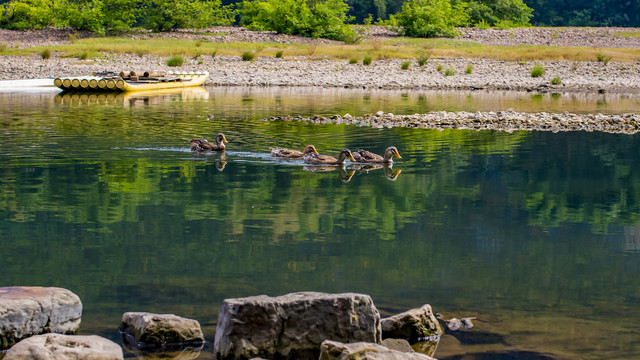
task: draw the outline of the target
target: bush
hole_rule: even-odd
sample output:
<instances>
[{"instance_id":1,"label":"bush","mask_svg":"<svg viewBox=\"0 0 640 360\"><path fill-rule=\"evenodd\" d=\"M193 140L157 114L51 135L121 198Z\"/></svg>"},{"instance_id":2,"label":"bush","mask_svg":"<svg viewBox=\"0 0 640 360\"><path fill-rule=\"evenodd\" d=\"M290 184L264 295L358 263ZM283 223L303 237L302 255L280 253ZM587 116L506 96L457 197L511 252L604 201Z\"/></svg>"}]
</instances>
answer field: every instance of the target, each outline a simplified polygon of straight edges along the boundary
<instances>
[{"instance_id":1,"label":"bush","mask_svg":"<svg viewBox=\"0 0 640 360\"><path fill-rule=\"evenodd\" d=\"M358 63L358 59L356 58L350 58L349 63L350 64L356 64Z\"/></svg>"},{"instance_id":2,"label":"bush","mask_svg":"<svg viewBox=\"0 0 640 360\"><path fill-rule=\"evenodd\" d=\"M447 69L444 74L446 76L452 76L456 74L455 68L454 70L451 66L450 68Z\"/></svg>"},{"instance_id":3,"label":"bush","mask_svg":"<svg viewBox=\"0 0 640 360\"><path fill-rule=\"evenodd\" d=\"M533 13L533 9L529 8L522 0L502 0L498 1L492 0L476 0L472 1L465 1L468 5L467 10L471 23L475 24L479 28L487 28L490 26L495 26L501 28L508 28L528 25ZM463 2L460 0L456 0L456 2Z\"/></svg>"},{"instance_id":4,"label":"bush","mask_svg":"<svg viewBox=\"0 0 640 360\"><path fill-rule=\"evenodd\" d=\"M560 78L559 77L555 77L551 80L551 84L554 85L560 85L562 82Z\"/></svg>"},{"instance_id":5,"label":"bush","mask_svg":"<svg viewBox=\"0 0 640 360\"><path fill-rule=\"evenodd\" d=\"M471 74L473 70L473 66L474 65L468 64L465 70L466 75L467 74Z\"/></svg>"},{"instance_id":6,"label":"bush","mask_svg":"<svg viewBox=\"0 0 640 360\"><path fill-rule=\"evenodd\" d=\"M173 67L182 66L184 62L184 58L183 57L179 55L174 55L176 56L173 56L167 60L167 65L171 67Z\"/></svg>"},{"instance_id":7,"label":"bush","mask_svg":"<svg viewBox=\"0 0 640 360\"><path fill-rule=\"evenodd\" d=\"M531 77L539 77L543 75L545 73L545 69L540 65L536 65L532 68L531 73Z\"/></svg>"},{"instance_id":8,"label":"bush","mask_svg":"<svg viewBox=\"0 0 640 360\"><path fill-rule=\"evenodd\" d=\"M217 25L230 25L234 23L237 12L234 8L234 4L222 6L221 0L181 0L177 1L173 0L143 0L137 14L141 19L142 25L146 28L158 32L167 31L178 28L202 28ZM126 0L111 0L114 1L128 1Z\"/></svg>"},{"instance_id":9,"label":"bush","mask_svg":"<svg viewBox=\"0 0 640 360\"><path fill-rule=\"evenodd\" d=\"M420 67L424 66L428 61L430 59L431 55L430 53L424 53L420 55L416 58L416 59Z\"/></svg>"},{"instance_id":10,"label":"bush","mask_svg":"<svg viewBox=\"0 0 640 360\"><path fill-rule=\"evenodd\" d=\"M370 56L366 56L365 58L364 56L363 62L362 60L363 65L370 65L372 62L372 57Z\"/></svg>"},{"instance_id":11,"label":"bush","mask_svg":"<svg viewBox=\"0 0 640 360\"><path fill-rule=\"evenodd\" d=\"M243 61L251 61L254 59L255 55L255 53L251 51L244 51L241 56Z\"/></svg>"},{"instance_id":12,"label":"bush","mask_svg":"<svg viewBox=\"0 0 640 360\"><path fill-rule=\"evenodd\" d=\"M442 68L443 68L441 64L437 64L436 69L438 72L442 70Z\"/></svg>"},{"instance_id":13,"label":"bush","mask_svg":"<svg viewBox=\"0 0 640 360\"><path fill-rule=\"evenodd\" d=\"M44 49L40 54L42 59L46 60L51 58L51 51L48 49Z\"/></svg>"},{"instance_id":14,"label":"bush","mask_svg":"<svg viewBox=\"0 0 640 360\"><path fill-rule=\"evenodd\" d=\"M402 5L402 10L397 16L398 25L403 27L401 34L416 37L456 37L458 33L455 28L457 26L465 26L468 22L468 16L465 9L467 2L461 2L454 4L449 0L409 0Z\"/></svg>"},{"instance_id":15,"label":"bush","mask_svg":"<svg viewBox=\"0 0 640 360\"><path fill-rule=\"evenodd\" d=\"M344 0L318 0L311 2L304 0L244 0L242 4L241 24L253 30L269 30L284 34L305 36L315 38L325 38L349 42L358 42L359 34L345 23L352 19L347 14L349 7Z\"/></svg>"},{"instance_id":16,"label":"bush","mask_svg":"<svg viewBox=\"0 0 640 360\"><path fill-rule=\"evenodd\" d=\"M282 58L283 56L283 52L284 51L280 50L276 52L275 57L278 58Z\"/></svg>"},{"instance_id":17,"label":"bush","mask_svg":"<svg viewBox=\"0 0 640 360\"><path fill-rule=\"evenodd\" d=\"M39 29L53 23L55 16L52 7L52 0L24 0L18 1L14 0L0 6L0 27L14 30L35 29Z\"/></svg>"},{"instance_id":18,"label":"bush","mask_svg":"<svg viewBox=\"0 0 640 360\"><path fill-rule=\"evenodd\" d=\"M410 61L407 61L403 62L401 66L402 70L408 70L411 64L411 62Z\"/></svg>"}]
</instances>

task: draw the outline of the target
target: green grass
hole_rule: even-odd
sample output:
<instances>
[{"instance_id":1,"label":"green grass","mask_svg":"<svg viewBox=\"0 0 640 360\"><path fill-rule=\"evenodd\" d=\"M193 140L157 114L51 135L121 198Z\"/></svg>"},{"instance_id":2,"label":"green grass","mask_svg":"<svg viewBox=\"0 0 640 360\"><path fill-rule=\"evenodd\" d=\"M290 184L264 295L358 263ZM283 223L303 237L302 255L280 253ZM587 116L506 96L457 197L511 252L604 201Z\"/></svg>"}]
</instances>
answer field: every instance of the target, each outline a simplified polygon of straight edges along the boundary
<instances>
[{"instance_id":1,"label":"green grass","mask_svg":"<svg viewBox=\"0 0 640 360\"><path fill-rule=\"evenodd\" d=\"M531 77L538 77L542 76L545 72L545 69L540 65L536 65L532 68L531 73Z\"/></svg>"},{"instance_id":2,"label":"green grass","mask_svg":"<svg viewBox=\"0 0 640 360\"><path fill-rule=\"evenodd\" d=\"M613 56L604 54L602 53L597 53L596 56L596 58L598 62L602 62L605 66L612 60Z\"/></svg>"},{"instance_id":3,"label":"green grass","mask_svg":"<svg viewBox=\"0 0 640 360\"><path fill-rule=\"evenodd\" d=\"M371 56L367 56L365 57L364 57L362 62L364 66L365 65L370 65L372 62L372 58Z\"/></svg>"},{"instance_id":4,"label":"green grass","mask_svg":"<svg viewBox=\"0 0 640 360\"><path fill-rule=\"evenodd\" d=\"M182 56L178 55L174 55L167 60L167 65L171 67L175 67L182 66L184 62L184 58Z\"/></svg>"},{"instance_id":5,"label":"green grass","mask_svg":"<svg viewBox=\"0 0 640 360\"><path fill-rule=\"evenodd\" d=\"M72 44L48 46L51 51L61 54L80 54L84 52L105 54L118 53L151 55L166 57L178 53L186 57L194 57L197 53L206 54L242 56L243 52L260 50L260 56L274 56L281 51L292 57L302 56L314 59L341 59L348 60L353 57L361 59L368 55L375 59L390 59L417 60L424 59L425 65L430 58L460 58L472 59L479 58L505 61L528 62L560 60L577 61L593 61L600 52L621 62L640 62L640 48L609 48L605 50L583 47L561 47L522 45L505 47L482 45L473 42L448 39L431 39L396 37L384 41L373 40L351 45L343 44L314 45L300 44L261 43L256 49L256 43L244 42L231 42L222 47L218 43L211 41L186 41L178 39L167 39L157 38L134 40L128 37L104 37L80 39L74 36ZM18 49L14 47L0 51L7 55L28 55L40 53L45 47L38 47Z\"/></svg>"},{"instance_id":6,"label":"green grass","mask_svg":"<svg viewBox=\"0 0 640 360\"><path fill-rule=\"evenodd\" d=\"M359 62L357 58L350 58L349 63L350 64L357 64Z\"/></svg>"},{"instance_id":7,"label":"green grass","mask_svg":"<svg viewBox=\"0 0 640 360\"><path fill-rule=\"evenodd\" d=\"M431 53L422 53L424 54L420 54L416 59L418 63L419 66L421 67L425 65L427 63L431 56Z\"/></svg>"},{"instance_id":8,"label":"green grass","mask_svg":"<svg viewBox=\"0 0 640 360\"><path fill-rule=\"evenodd\" d=\"M442 71L443 67L441 64L437 64L436 69L438 72Z\"/></svg>"},{"instance_id":9,"label":"green grass","mask_svg":"<svg viewBox=\"0 0 640 360\"><path fill-rule=\"evenodd\" d=\"M473 66L474 65L468 64L465 70L466 75L467 74L471 74L473 70Z\"/></svg>"},{"instance_id":10,"label":"green grass","mask_svg":"<svg viewBox=\"0 0 640 360\"><path fill-rule=\"evenodd\" d=\"M561 85L562 83L561 79L559 77L555 77L551 80L551 84L554 85Z\"/></svg>"},{"instance_id":11,"label":"green grass","mask_svg":"<svg viewBox=\"0 0 640 360\"><path fill-rule=\"evenodd\" d=\"M276 58L282 58L283 56L283 50L280 50L276 52L275 55Z\"/></svg>"},{"instance_id":12,"label":"green grass","mask_svg":"<svg viewBox=\"0 0 640 360\"><path fill-rule=\"evenodd\" d=\"M456 72L454 68L451 67L446 70L445 71L444 75L447 76L452 76L456 75Z\"/></svg>"},{"instance_id":13,"label":"green grass","mask_svg":"<svg viewBox=\"0 0 640 360\"><path fill-rule=\"evenodd\" d=\"M613 33L613 36L629 38L630 37L640 37L640 31L619 31Z\"/></svg>"},{"instance_id":14,"label":"green grass","mask_svg":"<svg viewBox=\"0 0 640 360\"><path fill-rule=\"evenodd\" d=\"M44 49L40 54L42 59L50 59L51 57L51 51L47 48L48 49Z\"/></svg>"},{"instance_id":15,"label":"green grass","mask_svg":"<svg viewBox=\"0 0 640 360\"><path fill-rule=\"evenodd\" d=\"M411 63L410 61L406 61L402 63L401 68L403 70L408 70L410 67Z\"/></svg>"}]
</instances>

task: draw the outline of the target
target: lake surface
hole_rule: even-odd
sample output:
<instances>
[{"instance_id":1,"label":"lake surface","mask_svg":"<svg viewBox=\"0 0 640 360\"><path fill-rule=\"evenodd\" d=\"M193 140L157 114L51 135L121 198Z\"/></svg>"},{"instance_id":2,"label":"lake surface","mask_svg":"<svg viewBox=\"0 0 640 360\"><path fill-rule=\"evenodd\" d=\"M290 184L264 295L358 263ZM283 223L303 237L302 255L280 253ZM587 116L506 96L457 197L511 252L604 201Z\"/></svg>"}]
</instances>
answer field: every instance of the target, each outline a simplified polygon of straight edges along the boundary
<instances>
[{"instance_id":1,"label":"lake surface","mask_svg":"<svg viewBox=\"0 0 640 360\"><path fill-rule=\"evenodd\" d=\"M640 111L638 95L529 94L525 93L382 91L338 89L300 89L201 88L157 96L61 96L53 92L0 92L0 286L32 285L65 287L81 297L84 307L80 333L101 335L119 342L118 324L124 311L171 313L200 320L208 342L198 358L211 360L216 318L223 299L264 294L275 296L298 291L369 293L383 316L428 304L447 317L476 316L474 329L443 336L434 355L440 359L639 359L640 353L640 136L578 132L570 133L403 129L381 129L259 120L278 115L346 114L360 115L381 110L401 115L433 111L521 111L626 113ZM306 166L300 161L274 160L269 154L269 146L300 148L313 143L320 152L335 155L343 148L364 148L380 153L389 145L397 146L403 158L390 169L324 169ZM189 138L212 138L222 130L229 141L225 154L198 154L188 151Z\"/></svg>"}]
</instances>

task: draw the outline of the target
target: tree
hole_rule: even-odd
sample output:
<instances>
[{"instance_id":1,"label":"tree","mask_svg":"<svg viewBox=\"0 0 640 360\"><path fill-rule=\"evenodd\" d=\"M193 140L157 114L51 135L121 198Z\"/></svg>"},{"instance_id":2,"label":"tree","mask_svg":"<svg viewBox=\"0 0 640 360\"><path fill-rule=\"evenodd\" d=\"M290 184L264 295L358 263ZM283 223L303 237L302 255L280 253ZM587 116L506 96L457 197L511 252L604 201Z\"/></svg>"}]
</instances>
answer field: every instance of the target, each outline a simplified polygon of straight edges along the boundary
<instances>
[{"instance_id":1,"label":"tree","mask_svg":"<svg viewBox=\"0 0 640 360\"><path fill-rule=\"evenodd\" d=\"M145 28L160 32L180 28L201 28L216 25L232 25L237 14L233 4L222 6L220 0L182 0L178 1L170 0L144 0L142 7L139 13L140 21Z\"/></svg>"},{"instance_id":2,"label":"tree","mask_svg":"<svg viewBox=\"0 0 640 360\"><path fill-rule=\"evenodd\" d=\"M492 27L501 22L508 22L516 26L521 26L528 25L533 12L522 0L473 0L467 2L467 10L471 23L476 24L484 22Z\"/></svg>"},{"instance_id":3,"label":"tree","mask_svg":"<svg viewBox=\"0 0 640 360\"><path fill-rule=\"evenodd\" d=\"M466 3L462 2L454 4L449 0L409 0L403 5L402 10L397 16L398 25L403 26L402 33L404 35L418 37L453 37L458 34L454 27L467 25L468 21L468 16L466 10Z\"/></svg>"},{"instance_id":4,"label":"tree","mask_svg":"<svg viewBox=\"0 0 640 360\"><path fill-rule=\"evenodd\" d=\"M0 27L17 30L26 29L38 29L52 25L55 19L54 14L52 9L54 4L53 0L23 0L19 1L11 1L5 4L2 8L2 12L0 15Z\"/></svg>"},{"instance_id":5,"label":"tree","mask_svg":"<svg viewBox=\"0 0 640 360\"><path fill-rule=\"evenodd\" d=\"M345 41L351 41L357 37L354 31L345 24L351 19L347 14L349 7L343 0L313 0L309 1L303 0L254 0L242 2L241 24L255 30L269 30L284 34L308 36L315 38L319 37Z\"/></svg>"}]
</instances>

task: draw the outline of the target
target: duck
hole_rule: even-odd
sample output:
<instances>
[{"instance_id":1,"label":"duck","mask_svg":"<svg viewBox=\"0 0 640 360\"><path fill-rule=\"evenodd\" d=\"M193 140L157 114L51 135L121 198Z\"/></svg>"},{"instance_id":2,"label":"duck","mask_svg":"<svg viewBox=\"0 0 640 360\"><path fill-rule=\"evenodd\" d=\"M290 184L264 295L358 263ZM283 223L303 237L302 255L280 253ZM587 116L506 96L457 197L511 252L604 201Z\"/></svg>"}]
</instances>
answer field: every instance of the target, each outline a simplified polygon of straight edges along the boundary
<instances>
[{"instance_id":1,"label":"duck","mask_svg":"<svg viewBox=\"0 0 640 360\"><path fill-rule=\"evenodd\" d=\"M396 157L402 159L396 147L394 146L390 146L385 150L384 157L377 154L361 149L353 153L353 156L356 160L356 162L363 163L393 163L392 157Z\"/></svg>"},{"instance_id":2,"label":"duck","mask_svg":"<svg viewBox=\"0 0 640 360\"><path fill-rule=\"evenodd\" d=\"M190 143L190 147L191 151L224 151L226 148L224 144L228 142L225 137L223 133L219 133L216 137L216 143L214 144L209 142L205 139L191 139Z\"/></svg>"},{"instance_id":3,"label":"duck","mask_svg":"<svg viewBox=\"0 0 640 360\"><path fill-rule=\"evenodd\" d=\"M276 147L270 147L271 155L275 157L290 158L301 158L308 154L319 154L316 149L314 145L307 145L303 151L292 150L284 148Z\"/></svg>"},{"instance_id":4,"label":"duck","mask_svg":"<svg viewBox=\"0 0 640 360\"><path fill-rule=\"evenodd\" d=\"M349 149L343 149L340 153L337 159L333 157L327 155L317 154L308 154L303 157L305 163L310 164L333 165L344 165L347 158L355 162L353 155Z\"/></svg>"}]
</instances>

